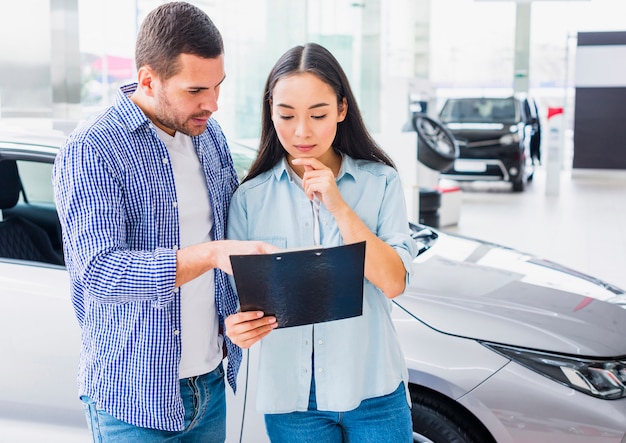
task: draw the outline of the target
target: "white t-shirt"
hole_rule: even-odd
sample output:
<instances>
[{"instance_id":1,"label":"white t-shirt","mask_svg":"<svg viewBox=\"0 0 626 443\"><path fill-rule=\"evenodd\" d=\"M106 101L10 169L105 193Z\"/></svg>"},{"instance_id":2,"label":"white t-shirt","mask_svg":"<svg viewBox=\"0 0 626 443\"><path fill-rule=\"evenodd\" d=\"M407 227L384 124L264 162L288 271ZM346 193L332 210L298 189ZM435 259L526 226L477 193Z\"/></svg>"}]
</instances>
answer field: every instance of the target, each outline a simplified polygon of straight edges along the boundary
<instances>
[{"instance_id":1,"label":"white t-shirt","mask_svg":"<svg viewBox=\"0 0 626 443\"><path fill-rule=\"evenodd\" d=\"M181 307L181 330L182 352L178 375L181 379L207 373L216 368L223 358L222 347L223 340L218 331L218 317L215 302L215 290L214 274L213 269L180 287ZM196 150L190 137L179 132L172 136L155 127L160 138L167 147L175 179L180 229L180 248L199 243L210 241L213 222L211 206L204 174Z\"/></svg>"}]
</instances>

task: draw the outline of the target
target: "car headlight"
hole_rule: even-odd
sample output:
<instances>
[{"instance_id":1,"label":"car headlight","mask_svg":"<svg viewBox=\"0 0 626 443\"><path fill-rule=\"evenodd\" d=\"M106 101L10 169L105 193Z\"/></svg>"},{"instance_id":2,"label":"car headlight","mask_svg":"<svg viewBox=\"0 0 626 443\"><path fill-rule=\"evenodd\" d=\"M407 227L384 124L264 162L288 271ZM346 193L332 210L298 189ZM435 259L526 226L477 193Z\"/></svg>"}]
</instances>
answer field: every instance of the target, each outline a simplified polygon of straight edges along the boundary
<instances>
[{"instance_id":1,"label":"car headlight","mask_svg":"<svg viewBox=\"0 0 626 443\"><path fill-rule=\"evenodd\" d=\"M606 399L617 399L626 397L626 357L614 360L595 359L569 356L483 342L483 345L522 365L571 388L595 397Z\"/></svg>"},{"instance_id":2,"label":"car headlight","mask_svg":"<svg viewBox=\"0 0 626 443\"><path fill-rule=\"evenodd\" d=\"M502 145L508 145L516 143L519 143L520 139L518 132L513 134L507 134L500 137L499 142Z\"/></svg>"}]
</instances>

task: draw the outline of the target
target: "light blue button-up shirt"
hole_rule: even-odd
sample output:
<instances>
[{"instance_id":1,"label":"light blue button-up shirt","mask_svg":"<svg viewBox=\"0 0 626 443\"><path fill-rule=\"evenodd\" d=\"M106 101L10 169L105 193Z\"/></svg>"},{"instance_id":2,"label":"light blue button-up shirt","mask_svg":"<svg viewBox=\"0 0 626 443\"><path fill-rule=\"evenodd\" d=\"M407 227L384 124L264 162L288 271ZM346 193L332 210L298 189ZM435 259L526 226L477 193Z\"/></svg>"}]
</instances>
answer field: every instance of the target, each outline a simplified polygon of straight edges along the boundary
<instances>
[{"instance_id":1,"label":"light blue button-up shirt","mask_svg":"<svg viewBox=\"0 0 626 443\"><path fill-rule=\"evenodd\" d=\"M62 227L66 263L71 279L73 304L82 332L82 346L78 376L79 394L89 396L111 415L137 426L174 431L184 429L184 409L179 390L179 365L181 354L180 290L175 289L176 267L176 251L180 243L178 210L174 177L168 152L149 119L129 98L138 85L133 84L121 87L114 104L71 134L57 156L53 174L58 211ZM205 132L192 139L205 176L214 219L213 240L224 239L229 202L238 181L226 140L217 122L210 118ZM237 299L227 275L215 269L215 300L220 321L237 310ZM234 388L242 351L225 336L229 354L228 380Z\"/></svg>"},{"instance_id":2,"label":"light blue button-up shirt","mask_svg":"<svg viewBox=\"0 0 626 443\"><path fill-rule=\"evenodd\" d=\"M262 340L259 369L257 409L264 413L281 413L307 410L313 367L316 386L316 397L318 410L347 411L356 408L364 399L385 395L394 391L401 381L408 381L407 369L390 315L391 301L375 286L366 279L364 285L363 316L317 324L275 330ZM231 239L262 240L282 248L310 247L315 244L313 211L310 201L301 188L290 178L284 160L270 170L241 185L235 193L230 208L227 235ZM409 233L403 189L397 171L383 164L344 156L337 182L340 192L347 203L359 216L372 232L395 249L403 261L408 277L417 248ZM322 204L319 213L320 239L322 246L330 247L345 244L333 217Z\"/></svg>"}]
</instances>

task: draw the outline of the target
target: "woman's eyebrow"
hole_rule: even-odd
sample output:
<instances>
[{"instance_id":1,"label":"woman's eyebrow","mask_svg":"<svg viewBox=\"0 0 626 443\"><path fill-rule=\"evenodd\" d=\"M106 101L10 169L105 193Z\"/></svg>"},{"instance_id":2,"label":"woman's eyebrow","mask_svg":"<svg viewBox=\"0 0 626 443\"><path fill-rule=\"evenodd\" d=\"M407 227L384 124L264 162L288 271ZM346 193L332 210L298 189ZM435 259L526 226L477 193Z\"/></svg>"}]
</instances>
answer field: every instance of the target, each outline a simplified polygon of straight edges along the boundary
<instances>
[{"instance_id":1,"label":"woman's eyebrow","mask_svg":"<svg viewBox=\"0 0 626 443\"><path fill-rule=\"evenodd\" d=\"M308 109L313 109L326 106L329 106L329 104L324 102L320 103L318 103L310 106ZM279 107L291 109L296 109L292 106L284 103L277 103L276 106Z\"/></svg>"}]
</instances>

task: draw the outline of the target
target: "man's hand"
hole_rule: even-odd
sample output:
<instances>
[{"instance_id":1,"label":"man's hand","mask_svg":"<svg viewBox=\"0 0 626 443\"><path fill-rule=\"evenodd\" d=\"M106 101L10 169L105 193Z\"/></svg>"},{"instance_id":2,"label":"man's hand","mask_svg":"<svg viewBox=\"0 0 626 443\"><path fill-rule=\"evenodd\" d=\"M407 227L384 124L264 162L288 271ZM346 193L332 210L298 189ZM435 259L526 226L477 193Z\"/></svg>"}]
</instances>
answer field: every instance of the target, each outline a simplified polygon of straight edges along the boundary
<instances>
[{"instance_id":1,"label":"man's hand","mask_svg":"<svg viewBox=\"0 0 626 443\"><path fill-rule=\"evenodd\" d=\"M266 242L256 241L219 240L192 245L181 249L177 251L176 287L179 287L192 280L211 269L218 268L227 273L232 275L232 269L230 259L230 255L264 254L278 252L280 249Z\"/></svg>"},{"instance_id":2,"label":"man's hand","mask_svg":"<svg viewBox=\"0 0 626 443\"><path fill-rule=\"evenodd\" d=\"M241 312L228 316L225 320L226 334L231 340L234 343L240 347L246 349L266 336L274 329L278 326L276 318L272 316L264 317L263 311L249 311L245 312Z\"/></svg>"},{"instance_id":3,"label":"man's hand","mask_svg":"<svg viewBox=\"0 0 626 443\"><path fill-rule=\"evenodd\" d=\"M208 243L216 247L214 250L213 260L215 269L216 267L227 273L233 275L230 259L230 255L240 255L263 254L278 252L279 248L267 243L259 241L248 241L226 240L222 240Z\"/></svg>"}]
</instances>

